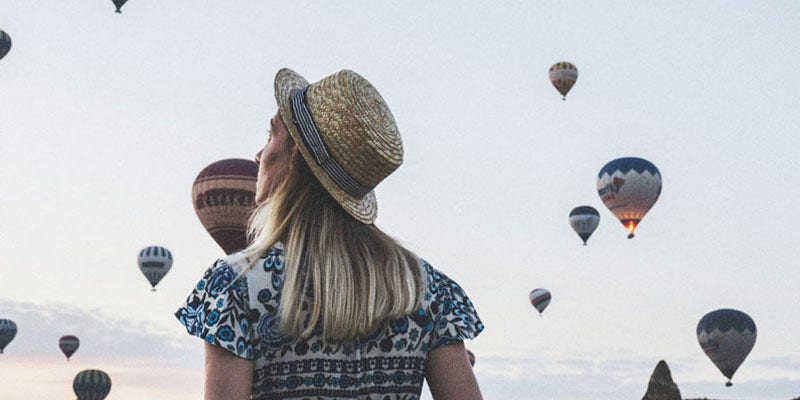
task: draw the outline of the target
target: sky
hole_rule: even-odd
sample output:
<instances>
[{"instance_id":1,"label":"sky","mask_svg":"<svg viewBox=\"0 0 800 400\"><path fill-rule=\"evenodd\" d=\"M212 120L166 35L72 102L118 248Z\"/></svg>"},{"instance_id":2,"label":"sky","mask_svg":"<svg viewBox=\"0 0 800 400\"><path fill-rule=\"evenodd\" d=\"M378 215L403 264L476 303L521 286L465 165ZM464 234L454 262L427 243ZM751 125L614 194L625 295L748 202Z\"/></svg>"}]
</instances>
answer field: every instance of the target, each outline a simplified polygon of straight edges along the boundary
<instances>
[{"instance_id":1,"label":"sky","mask_svg":"<svg viewBox=\"0 0 800 400\"><path fill-rule=\"evenodd\" d=\"M206 165L223 158L252 158L266 141L268 120L276 112L272 83L278 69L288 66L313 82L341 69L353 69L372 82L391 107L404 140L405 163L376 189L379 207L377 225L451 277L467 291L487 329L467 346L477 355L475 373L485 399L579 400L595 398L641 398L658 360L666 360L684 397L785 400L800 396L800 270L795 239L799 193L800 101L798 2L592 2L250 1L130 0L117 15L110 1L0 0L0 29L10 34L14 47L0 62L0 255L0 317L15 320L20 331L0 358L0 399L73 399L71 381L78 371L90 368L106 370L114 383L107 400L202 398L203 343L187 334L172 316L206 268L223 254L203 228L192 209L191 182ZM596 174L607 161L628 156L644 157L656 165L663 176L663 192L632 238L596 195ZM755 347L735 376L732 388L697 345L695 326L704 313L730 307L750 314L759 329ZM135 263L138 251L149 244L169 248L176 260L154 293ZM571 208L587 204L601 211L599 227L585 247L567 223ZM546 78L550 64L569 60L579 69L578 81L564 102ZM529 291L548 287L554 298L541 318L527 301ZM59 336L80 336L82 346L68 363L56 347Z\"/></svg>"}]
</instances>

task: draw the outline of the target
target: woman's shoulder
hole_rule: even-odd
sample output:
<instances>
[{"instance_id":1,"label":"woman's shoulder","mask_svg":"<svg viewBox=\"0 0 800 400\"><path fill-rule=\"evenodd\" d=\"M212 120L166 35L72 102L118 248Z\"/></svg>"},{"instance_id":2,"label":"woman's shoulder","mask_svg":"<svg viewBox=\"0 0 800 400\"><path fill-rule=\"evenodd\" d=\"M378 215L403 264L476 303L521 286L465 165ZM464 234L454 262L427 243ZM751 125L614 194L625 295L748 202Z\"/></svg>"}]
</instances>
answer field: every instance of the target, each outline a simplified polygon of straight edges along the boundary
<instances>
[{"instance_id":1,"label":"woman's shoulder","mask_svg":"<svg viewBox=\"0 0 800 400\"><path fill-rule=\"evenodd\" d=\"M263 265L271 266L276 263L282 266L284 258L282 245L279 243L264 251L255 253L244 250L230 254L224 257L217 259L212 266L210 270L229 270L235 273L239 274L243 272L247 272L257 265ZM265 268L268 270L273 268Z\"/></svg>"},{"instance_id":2,"label":"woman's shoulder","mask_svg":"<svg viewBox=\"0 0 800 400\"><path fill-rule=\"evenodd\" d=\"M456 289L463 293L463 290L458 283L443 272L432 265L424 259L420 258L420 267L422 271L422 276L425 283L426 293L435 294L442 294L453 289Z\"/></svg>"},{"instance_id":3,"label":"woman's shoulder","mask_svg":"<svg viewBox=\"0 0 800 400\"><path fill-rule=\"evenodd\" d=\"M420 263L423 273L423 278L425 282L425 289L421 306L430 320L429 326L432 331L432 340L430 349L449 344L466 339L472 339L479 335L484 328L483 324L478 315L475 307L463 288L458 283L426 261L421 258Z\"/></svg>"},{"instance_id":4,"label":"woman's shoulder","mask_svg":"<svg viewBox=\"0 0 800 400\"><path fill-rule=\"evenodd\" d=\"M241 252L232 253L226 256L219 259L214 263L214 267L219 268L229 268L234 272L238 273L245 269L250 262L252 257L248 257L246 251L239 251Z\"/></svg>"}]
</instances>

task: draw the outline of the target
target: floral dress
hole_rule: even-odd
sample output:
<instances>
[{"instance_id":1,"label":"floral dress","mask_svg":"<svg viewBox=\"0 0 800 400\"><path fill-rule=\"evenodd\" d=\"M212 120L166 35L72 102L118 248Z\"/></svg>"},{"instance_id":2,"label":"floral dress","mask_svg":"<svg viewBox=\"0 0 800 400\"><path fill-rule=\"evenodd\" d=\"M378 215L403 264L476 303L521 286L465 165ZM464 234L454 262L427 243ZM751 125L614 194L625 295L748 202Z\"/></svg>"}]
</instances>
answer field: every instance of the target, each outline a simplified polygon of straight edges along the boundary
<instances>
[{"instance_id":1,"label":"floral dress","mask_svg":"<svg viewBox=\"0 0 800 400\"><path fill-rule=\"evenodd\" d=\"M250 263L241 253L218 260L204 274L183 305L174 313L190 334L254 362L253 382L251 399L303 399L416 400L420 397L428 353L435 348L475 337L484 329L471 301L459 285L424 261L420 265L426 286L420 308L406 317L388 322L367 337L340 343L326 342L316 335L304 340L285 336L278 330L278 308L284 276L284 257L279 245L266 252L249 271L237 279L238 274Z\"/></svg>"}]
</instances>

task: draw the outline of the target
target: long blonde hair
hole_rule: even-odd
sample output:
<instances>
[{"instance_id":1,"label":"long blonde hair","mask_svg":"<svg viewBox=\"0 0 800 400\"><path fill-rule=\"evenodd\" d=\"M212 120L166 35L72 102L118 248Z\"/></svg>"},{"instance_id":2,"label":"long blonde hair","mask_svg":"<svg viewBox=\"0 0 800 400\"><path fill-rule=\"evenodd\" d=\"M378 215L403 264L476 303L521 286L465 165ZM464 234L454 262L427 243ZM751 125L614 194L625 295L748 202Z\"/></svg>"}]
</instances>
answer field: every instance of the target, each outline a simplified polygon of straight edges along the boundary
<instances>
[{"instance_id":1,"label":"long blonde hair","mask_svg":"<svg viewBox=\"0 0 800 400\"><path fill-rule=\"evenodd\" d=\"M250 220L249 231L252 243L247 250L247 256L254 260L277 243L282 243L285 257L285 273L279 309L279 319L282 332L293 337L308 338L321 329L322 338L338 341L369 335L384 321L399 318L412 313L419 305L423 283L418 257L374 225L361 223L352 217L333 199L312 174L299 152L295 151L285 178L265 202L259 205Z\"/></svg>"}]
</instances>

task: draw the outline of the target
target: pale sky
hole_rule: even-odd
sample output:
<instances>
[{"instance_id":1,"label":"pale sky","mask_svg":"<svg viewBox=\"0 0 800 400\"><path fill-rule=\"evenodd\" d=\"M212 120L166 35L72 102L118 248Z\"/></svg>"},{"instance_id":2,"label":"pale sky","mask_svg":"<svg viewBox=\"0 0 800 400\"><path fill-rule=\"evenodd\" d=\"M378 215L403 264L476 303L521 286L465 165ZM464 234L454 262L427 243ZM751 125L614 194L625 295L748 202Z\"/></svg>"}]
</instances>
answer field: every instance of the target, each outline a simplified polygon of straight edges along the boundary
<instances>
[{"instance_id":1,"label":"pale sky","mask_svg":"<svg viewBox=\"0 0 800 400\"><path fill-rule=\"evenodd\" d=\"M340 69L355 69L378 88L395 115L405 143L405 164L377 188L379 226L461 284L472 299L487 329L467 346L477 355L476 376L486 399L586 400L597 398L641 398L656 362L666 359L684 397L785 400L800 396L800 270L797 245L800 129L799 6L798 2L458 2L360 1L314 2L131 0L115 15L111 1L0 0L0 29L10 34L14 46L0 64L0 178L4 189L0 213L0 317L16 321L20 332L0 358L0 399L74 399L71 383L76 372L89 368L106 370L114 383L107 400L202 398L202 341L187 335L172 315L206 268L222 253L198 221L191 204L191 184L202 167L226 157L252 158L266 140L267 122L276 109L271 82L277 69L289 66L312 82ZM632 239L596 195L595 179L602 165L625 155L646 158L661 170L664 191ZM732 388L698 346L694 330L701 316L719 308L736 308L752 316L759 330L755 348L734 377ZM176 259L154 294L135 263L138 251L149 244L167 247ZM568 224L568 213L577 205L590 205L601 211L600 225L585 248ZM557 61L572 61L580 73L565 102L549 82L546 71ZM541 319L526 300L529 290L548 287L554 298ZM57 338L68 333L82 338L81 346L68 364L57 348Z\"/></svg>"}]
</instances>

